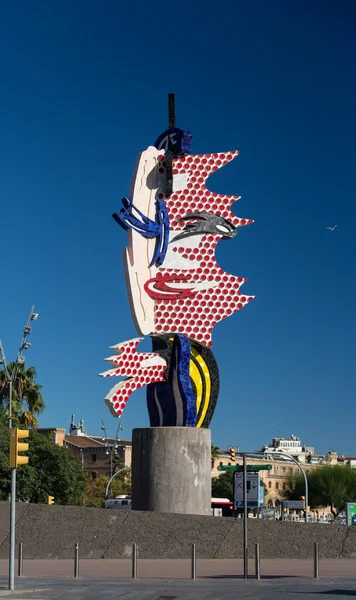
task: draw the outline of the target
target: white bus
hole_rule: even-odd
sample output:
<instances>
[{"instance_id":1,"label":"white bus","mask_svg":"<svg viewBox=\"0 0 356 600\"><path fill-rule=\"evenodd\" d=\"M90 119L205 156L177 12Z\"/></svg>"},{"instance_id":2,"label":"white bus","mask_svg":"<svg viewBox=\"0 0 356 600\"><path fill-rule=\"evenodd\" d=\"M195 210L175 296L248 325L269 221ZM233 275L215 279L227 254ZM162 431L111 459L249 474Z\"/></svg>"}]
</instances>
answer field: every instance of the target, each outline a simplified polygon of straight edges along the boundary
<instances>
[{"instance_id":1,"label":"white bus","mask_svg":"<svg viewBox=\"0 0 356 600\"><path fill-rule=\"evenodd\" d=\"M131 509L131 496L127 495L120 495L115 498L105 500L105 508L107 508L129 510Z\"/></svg>"}]
</instances>

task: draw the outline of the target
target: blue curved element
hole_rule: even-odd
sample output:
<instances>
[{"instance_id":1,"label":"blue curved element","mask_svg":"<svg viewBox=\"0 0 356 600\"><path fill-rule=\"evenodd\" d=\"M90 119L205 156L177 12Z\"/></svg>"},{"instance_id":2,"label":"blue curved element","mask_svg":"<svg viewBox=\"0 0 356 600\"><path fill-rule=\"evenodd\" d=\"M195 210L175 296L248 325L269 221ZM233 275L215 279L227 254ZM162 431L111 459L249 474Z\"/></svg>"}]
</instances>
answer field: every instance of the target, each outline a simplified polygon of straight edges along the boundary
<instances>
[{"instance_id":1,"label":"blue curved element","mask_svg":"<svg viewBox=\"0 0 356 600\"><path fill-rule=\"evenodd\" d=\"M147 385L147 403L149 414L151 427L164 426L180 426L195 427L197 419L196 406L196 399L190 378L190 350L191 346L189 338L178 333L174 338L169 370L168 381L151 384Z\"/></svg>"},{"instance_id":2,"label":"blue curved element","mask_svg":"<svg viewBox=\"0 0 356 600\"><path fill-rule=\"evenodd\" d=\"M135 207L129 199L122 198L123 208L117 213L113 213L112 217L125 231L132 230L138 233L147 239L157 239L155 250L150 266L154 265L161 266L166 255L169 238L169 217L165 202L162 198L156 201L156 221L152 221L149 217L145 216L140 210ZM134 215L132 211L134 209L141 219Z\"/></svg>"},{"instance_id":3,"label":"blue curved element","mask_svg":"<svg viewBox=\"0 0 356 600\"><path fill-rule=\"evenodd\" d=\"M195 394L192 387L190 377L190 354L191 346L189 338L179 333L175 338L175 342L173 347L172 366L172 384L175 391L175 398L176 402L181 401L183 405L184 421L184 425L190 427L195 427L196 423L196 401ZM179 401L177 390L179 390L180 399Z\"/></svg>"},{"instance_id":4,"label":"blue curved element","mask_svg":"<svg viewBox=\"0 0 356 600\"><path fill-rule=\"evenodd\" d=\"M148 384L146 390L147 406L149 414L150 424L151 427L169 426L177 426L176 409L172 385L167 382L159 382L157 383Z\"/></svg>"},{"instance_id":5,"label":"blue curved element","mask_svg":"<svg viewBox=\"0 0 356 600\"><path fill-rule=\"evenodd\" d=\"M123 207L119 212L112 215L115 221L125 230L131 229L141 234L143 237L151 239L157 237L160 233L160 228L158 224L147 217L133 205L131 201L126 198L122 198ZM142 219L141 222L132 212L133 207Z\"/></svg>"},{"instance_id":6,"label":"blue curved element","mask_svg":"<svg viewBox=\"0 0 356 600\"><path fill-rule=\"evenodd\" d=\"M159 198L156 202L156 217L159 228L159 234L157 237L157 241L155 251L150 266L154 265L158 266L162 265L166 255L168 246L169 238L169 217L167 208L164 200Z\"/></svg>"}]
</instances>

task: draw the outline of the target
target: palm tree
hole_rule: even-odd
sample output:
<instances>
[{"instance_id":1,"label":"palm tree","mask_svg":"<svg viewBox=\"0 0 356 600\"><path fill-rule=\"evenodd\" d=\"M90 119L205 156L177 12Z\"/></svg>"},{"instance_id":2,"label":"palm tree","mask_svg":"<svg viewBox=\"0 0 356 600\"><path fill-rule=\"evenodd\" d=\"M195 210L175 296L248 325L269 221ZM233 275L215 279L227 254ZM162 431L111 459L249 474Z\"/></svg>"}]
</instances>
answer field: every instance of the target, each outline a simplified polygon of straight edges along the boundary
<instances>
[{"instance_id":1,"label":"palm tree","mask_svg":"<svg viewBox=\"0 0 356 600\"><path fill-rule=\"evenodd\" d=\"M215 446L216 445L211 444L211 469L213 469L215 465L216 460L218 459L220 455L220 451L219 447Z\"/></svg>"},{"instance_id":2,"label":"palm tree","mask_svg":"<svg viewBox=\"0 0 356 600\"><path fill-rule=\"evenodd\" d=\"M41 394L42 386L35 381L36 377L36 371L35 367L26 368L24 364L17 365L17 371L15 379L13 383L12 402L12 408L14 420L25 427L31 427L36 428L38 425L37 415L41 414L45 408L45 404ZM0 409L8 415L9 407L9 384L5 371L0 371ZM10 374L14 371L15 362L8 365L8 370Z\"/></svg>"}]
</instances>

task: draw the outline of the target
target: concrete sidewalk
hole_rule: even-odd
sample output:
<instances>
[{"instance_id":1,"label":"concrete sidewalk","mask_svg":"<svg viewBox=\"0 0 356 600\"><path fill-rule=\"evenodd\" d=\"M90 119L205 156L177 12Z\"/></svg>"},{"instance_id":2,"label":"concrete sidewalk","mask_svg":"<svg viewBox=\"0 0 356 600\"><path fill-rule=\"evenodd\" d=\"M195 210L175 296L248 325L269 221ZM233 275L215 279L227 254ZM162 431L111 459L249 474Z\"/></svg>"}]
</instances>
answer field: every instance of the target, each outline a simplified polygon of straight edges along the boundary
<instances>
[{"instance_id":1,"label":"concrete sidewalk","mask_svg":"<svg viewBox=\"0 0 356 600\"><path fill-rule=\"evenodd\" d=\"M191 561L184 559L138 559L137 573L138 579L175 579L182 580L191 578ZM130 579L132 574L132 564L130 559L81 559L80 564L80 579ZM289 559L261 559L261 575L263 579L273 578L313 578L313 560ZM228 579L243 578L243 559L197 559L197 579ZM34 559L32 560L24 560L24 581L27 577L36 578L72 578L74 573L74 560L40 560ZM356 578L356 561L345 559L322 559L320 563L320 578L347 579ZM8 560L0 560L0 576L4 577L8 576ZM254 578L254 560L249 560L249 576ZM17 575L17 560L14 571Z\"/></svg>"},{"instance_id":2,"label":"concrete sidewalk","mask_svg":"<svg viewBox=\"0 0 356 600\"><path fill-rule=\"evenodd\" d=\"M316 600L343 600L349 597L356 597L356 580L330 579L320 579L286 578L257 580L221 579L199 579L195 581L185 580L159 580L150 579L134 581L130 580L88 579L56 579L48 578L36 579L26 578L16 581L16 590L9 596L9 592L0 590L0 597L11 597L12 600L62 600L66 598L70 600L209 600L238 600L242 599L255 600ZM5 584L4 579L0 583Z\"/></svg>"}]
</instances>

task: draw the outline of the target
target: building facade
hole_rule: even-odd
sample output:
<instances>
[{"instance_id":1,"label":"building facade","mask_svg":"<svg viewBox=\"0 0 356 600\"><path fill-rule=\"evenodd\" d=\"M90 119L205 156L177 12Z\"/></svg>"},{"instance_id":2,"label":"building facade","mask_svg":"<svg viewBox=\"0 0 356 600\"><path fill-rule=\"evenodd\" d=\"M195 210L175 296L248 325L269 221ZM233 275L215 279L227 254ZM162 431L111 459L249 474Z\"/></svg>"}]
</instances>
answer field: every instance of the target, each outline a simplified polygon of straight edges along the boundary
<instances>
[{"instance_id":1,"label":"building facade","mask_svg":"<svg viewBox=\"0 0 356 600\"><path fill-rule=\"evenodd\" d=\"M301 466L306 472L316 469L323 465L348 465L356 468L356 458L352 457L338 456L338 452L332 451L328 452L326 455L316 454L313 447L305 446L297 436L293 435L288 439L282 438L273 438L271 444L262 447L260 457L248 458L248 465L259 464L265 461L272 466L271 470L260 471L260 476L265 486L265 506L275 507L279 511L281 506L281 502L285 499L285 494L290 484L290 479L301 473L301 470L295 462L288 460L287 456L292 456ZM242 464L242 457L236 456L236 460L232 464L230 453L221 451L220 456L216 459L212 468L212 477L216 477L222 474L218 470L219 465ZM330 512L328 507L318 512L326 519L330 518Z\"/></svg>"},{"instance_id":2,"label":"building facade","mask_svg":"<svg viewBox=\"0 0 356 600\"><path fill-rule=\"evenodd\" d=\"M83 469L89 473L93 479L102 475L111 476L120 468L124 466L131 467L132 457L132 448L131 441L122 439L118 437L114 438L110 437L90 436L86 434L83 421L80 421L78 425L74 424L73 415L68 435L65 429L54 428L36 429L39 433L50 436L56 444L66 447L79 459Z\"/></svg>"},{"instance_id":3,"label":"building facade","mask_svg":"<svg viewBox=\"0 0 356 600\"><path fill-rule=\"evenodd\" d=\"M288 454L294 458L301 464L323 464L325 461L325 456L323 455L316 454L314 449L315 448L303 445L299 437L293 434L288 439L282 438L272 438L272 444L263 446L261 452L272 455L278 453Z\"/></svg>"},{"instance_id":4,"label":"building facade","mask_svg":"<svg viewBox=\"0 0 356 600\"><path fill-rule=\"evenodd\" d=\"M271 465L271 470L260 471L261 479L265 486L265 505L279 509L289 485L290 478L300 474L300 470L297 464L288 460L287 455L292 456L302 467L307 472L326 464L337 465L347 465L356 468L356 457L339 456L337 452L331 451L324 455L314 453L314 448L303 445L297 436L292 435L289 439L273 438L271 444L263 446L260 457L248 458L248 465L266 463ZM95 478L101 475L111 476L122 466L131 467L132 461L132 441L118 438L94 436L86 435L83 420L77 426L72 419L68 435L65 429L55 428L37 429L38 432L51 436L54 443L67 447L79 458L83 469ZM242 457L237 456L234 463L231 459L230 452L221 450L217 458L212 465L211 474L212 478L223 474L218 470L218 466L237 464L242 465ZM277 458L277 453L286 454L285 458Z\"/></svg>"}]
</instances>

